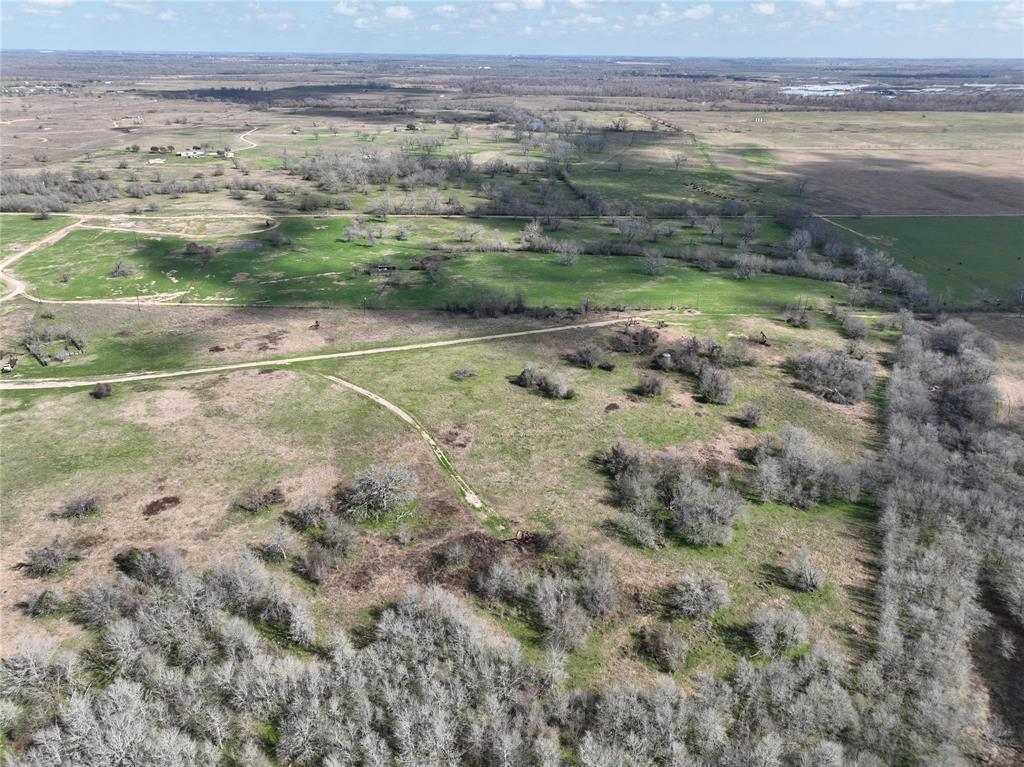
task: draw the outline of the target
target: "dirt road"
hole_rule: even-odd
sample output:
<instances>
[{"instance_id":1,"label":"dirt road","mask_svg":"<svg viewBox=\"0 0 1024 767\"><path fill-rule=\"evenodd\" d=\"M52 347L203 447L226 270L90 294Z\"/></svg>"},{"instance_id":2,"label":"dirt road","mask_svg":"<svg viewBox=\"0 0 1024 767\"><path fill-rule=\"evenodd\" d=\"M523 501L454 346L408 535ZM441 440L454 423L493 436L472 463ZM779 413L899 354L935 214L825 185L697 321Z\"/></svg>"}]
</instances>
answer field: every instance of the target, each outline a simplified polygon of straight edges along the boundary
<instances>
[{"instance_id":1,"label":"dirt road","mask_svg":"<svg viewBox=\"0 0 1024 767\"><path fill-rule=\"evenodd\" d=\"M237 370L283 366L311 362L325 361L382 354L444 347L575 330L612 326L624 322L621 318L489 335L341 352L277 359L267 359L201 368L190 368L171 371L128 373L84 379L44 379L28 381L0 381L0 391L62 389L93 386L99 383L122 383L166 379L226 372Z\"/></svg>"},{"instance_id":2,"label":"dirt road","mask_svg":"<svg viewBox=\"0 0 1024 767\"><path fill-rule=\"evenodd\" d=\"M11 290L0 298L1 303L22 294L28 296L25 283L8 273L7 269L15 262L26 255L40 248L53 244L81 225L80 219L67 226L54 232L33 244L10 256L0 261L0 277L11 286Z\"/></svg>"},{"instance_id":3,"label":"dirt road","mask_svg":"<svg viewBox=\"0 0 1024 767\"><path fill-rule=\"evenodd\" d=\"M426 443L446 474L451 477L467 504L477 511L488 513L493 513L491 509L485 504L462 476L458 472L446 452L428 432L409 414L396 405L377 394L348 381L335 376L325 375L324 377L336 384L361 395L369 399L390 411L412 427Z\"/></svg>"}]
</instances>

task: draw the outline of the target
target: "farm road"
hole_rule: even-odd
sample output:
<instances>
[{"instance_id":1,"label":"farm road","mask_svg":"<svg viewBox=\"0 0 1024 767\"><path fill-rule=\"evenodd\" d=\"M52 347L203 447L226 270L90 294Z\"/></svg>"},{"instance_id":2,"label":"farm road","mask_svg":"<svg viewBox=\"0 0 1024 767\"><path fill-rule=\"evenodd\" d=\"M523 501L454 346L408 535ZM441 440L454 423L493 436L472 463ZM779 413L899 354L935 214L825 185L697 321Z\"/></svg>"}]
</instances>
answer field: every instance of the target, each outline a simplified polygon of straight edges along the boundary
<instances>
[{"instance_id":1,"label":"farm road","mask_svg":"<svg viewBox=\"0 0 1024 767\"><path fill-rule=\"evenodd\" d=\"M189 368L171 371L130 373L85 379L46 379L27 381L0 381L0 391L62 389L93 386L99 383L122 383L175 378L257 368L272 367L407 351L437 348L489 341L538 335L573 330L605 327L625 322L620 318L471 337L321 354L279 359L267 359L200 368Z\"/></svg>"}]
</instances>

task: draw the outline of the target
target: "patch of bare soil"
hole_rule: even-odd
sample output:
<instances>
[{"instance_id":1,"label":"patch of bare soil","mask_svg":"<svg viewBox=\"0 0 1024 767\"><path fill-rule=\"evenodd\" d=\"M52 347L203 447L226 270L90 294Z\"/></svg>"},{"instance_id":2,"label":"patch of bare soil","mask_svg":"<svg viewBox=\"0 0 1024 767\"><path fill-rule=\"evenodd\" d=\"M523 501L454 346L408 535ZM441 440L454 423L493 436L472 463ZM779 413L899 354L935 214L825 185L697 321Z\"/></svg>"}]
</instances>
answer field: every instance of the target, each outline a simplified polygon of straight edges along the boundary
<instances>
[{"instance_id":1,"label":"patch of bare soil","mask_svg":"<svg viewBox=\"0 0 1024 767\"><path fill-rule=\"evenodd\" d=\"M475 425L469 424L454 424L444 429L439 433L437 438L439 442L450 448L459 449L464 449L471 445L476 435L477 429Z\"/></svg>"},{"instance_id":2,"label":"patch of bare soil","mask_svg":"<svg viewBox=\"0 0 1024 767\"><path fill-rule=\"evenodd\" d=\"M1000 372L994 382L1002 399L1001 419L1007 427L1024 432L1024 317L1011 314L974 314L966 318L994 340L997 348L997 362Z\"/></svg>"},{"instance_id":3,"label":"patch of bare soil","mask_svg":"<svg viewBox=\"0 0 1024 767\"><path fill-rule=\"evenodd\" d=\"M122 418L157 428L167 427L180 421L195 418L201 401L188 389L162 389L157 391L140 393L130 399L121 409Z\"/></svg>"},{"instance_id":4,"label":"patch of bare soil","mask_svg":"<svg viewBox=\"0 0 1024 767\"><path fill-rule=\"evenodd\" d=\"M831 202L820 202L817 207L825 212L918 215L925 214L980 215L1024 213L1024 182L1019 151L1008 149L995 150L895 151L775 150L780 162L775 171L763 174L778 181L779 176L809 179L808 193Z\"/></svg>"},{"instance_id":5,"label":"patch of bare soil","mask_svg":"<svg viewBox=\"0 0 1024 767\"><path fill-rule=\"evenodd\" d=\"M172 508L180 504L181 500L179 496L164 496L147 503L142 512L144 517L153 517L168 509Z\"/></svg>"}]
</instances>

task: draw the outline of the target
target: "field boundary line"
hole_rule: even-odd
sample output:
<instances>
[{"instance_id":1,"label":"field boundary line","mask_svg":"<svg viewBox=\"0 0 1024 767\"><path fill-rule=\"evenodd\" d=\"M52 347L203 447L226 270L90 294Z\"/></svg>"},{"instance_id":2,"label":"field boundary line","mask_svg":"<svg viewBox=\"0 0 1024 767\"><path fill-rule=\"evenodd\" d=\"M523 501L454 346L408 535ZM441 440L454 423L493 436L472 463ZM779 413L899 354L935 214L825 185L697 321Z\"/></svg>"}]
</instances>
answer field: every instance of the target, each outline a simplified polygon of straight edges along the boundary
<instances>
[{"instance_id":1,"label":"field boundary line","mask_svg":"<svg viewBox=\"0 0 1024 767\"><path fill-rule=\"evenodd\" d=\"M0 391L66 389L93 386L100 383L123 383L176 378L266 367L285 366L310 362L326 361L398 352L438 348L575 330L606 327L626 322L622 317L585 323L580 323L464 338L319 354L288 358L266 359L200 368L191 368L168 371L114 374L83 379L42 379L27 381L0 381Z\"/></svg>"},{"instance_id":2,"label":"field boundary line","mask_svg":"<svg viewBox=\"0 0 1024 767\"><path fill-rule=\"evenodd\" d=\"M870 239L868 236L851 228L832 220L829 218L823 215L815 213L814 216L815 217L838 228L846 231L864 239Z\"/></svg>"}]
</instances>

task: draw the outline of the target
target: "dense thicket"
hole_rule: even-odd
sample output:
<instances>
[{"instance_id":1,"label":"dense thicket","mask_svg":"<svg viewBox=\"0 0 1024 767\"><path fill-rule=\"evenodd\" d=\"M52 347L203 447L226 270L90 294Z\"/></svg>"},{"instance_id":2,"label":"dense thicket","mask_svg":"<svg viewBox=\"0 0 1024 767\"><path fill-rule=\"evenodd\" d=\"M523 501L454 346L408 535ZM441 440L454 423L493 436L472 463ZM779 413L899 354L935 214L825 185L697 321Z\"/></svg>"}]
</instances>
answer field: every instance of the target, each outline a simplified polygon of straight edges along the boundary
<instances>
[{"instance_id":1,"label":"dense thicket","mask_svg":"<svg viewBox=\"0 0 1024 767\"><path fill-rule=\"evenodd\" d=\"M890 763L961 764L977 745L977 738L986 731L984 708L971 679L970 638L984 623L977 596L982 582L989 582L1019 620L1023 614L1019 555L1024 537L1024 439L994 426L996 394L991 382L995 369L990 356L991 343L965 322L951 319L933 328L906 316L888 389L888 444L876 464L875 493L882 515L884 539L878 595L880 615L875 656L859 671L859 686L873 703L866 713L868 725L877 735L879 752Z\"/></svg>"},{"instance_id":2,"label":"dense thicket","mask_svg":"<svg viewBox=\"0 0 1024 767\"><path fill-rule=\"evenodd\" d=\"M797 661L779 658L760 668L743 660L733 680L703 680L691 696L669 682L647 688L617 684L597 693L563 688L562 654L556 641L539 667L525 662L516 641L497 639L461 601L439 589L414 588L382 615L369 642L358 650L341 630L318 636L304 607L251 556L219 562L201 576L190 573L172 549L136 552L118 582L98 582L69 598L60 609L99 632L94 647L84 656L47 646L23 644L0 667L5 699L1 712L5 733L22 744L11 763L178 767L182 765L346 765L505 765L509 767L558 767L568 752L582 765L759 764L844 762L838 741L857 729L857 712L844 686L848 673L841 658L825 647L815 647ZM527 576L529 600L541 621L565 622L559 613L579 611L592 620L615 606L606 560L590 557L579 561L575 575ZM685 654L685 641L663 628L649 639L666 664ZM787 623L767 616L751 630L774 637L778 648L794 636Z\"/></svg>"},{"instance_id":3,"label":"dense thicket","mask_svg":"<svg viewBox=\"0 0 1024 767\"><path fill-rule=\"evenodd\" d=\"M642 547L662 546L670 532L697 546L724 545L731 540L735 526L745 514L746 504L741 495L728 485L728 476L713 483L704 478L693 464L679 453L669 450L648 454L641 449L620 440L613 444L603 461L624 512L616 521L623 533Z\"/></svg>"}]
</instances>

